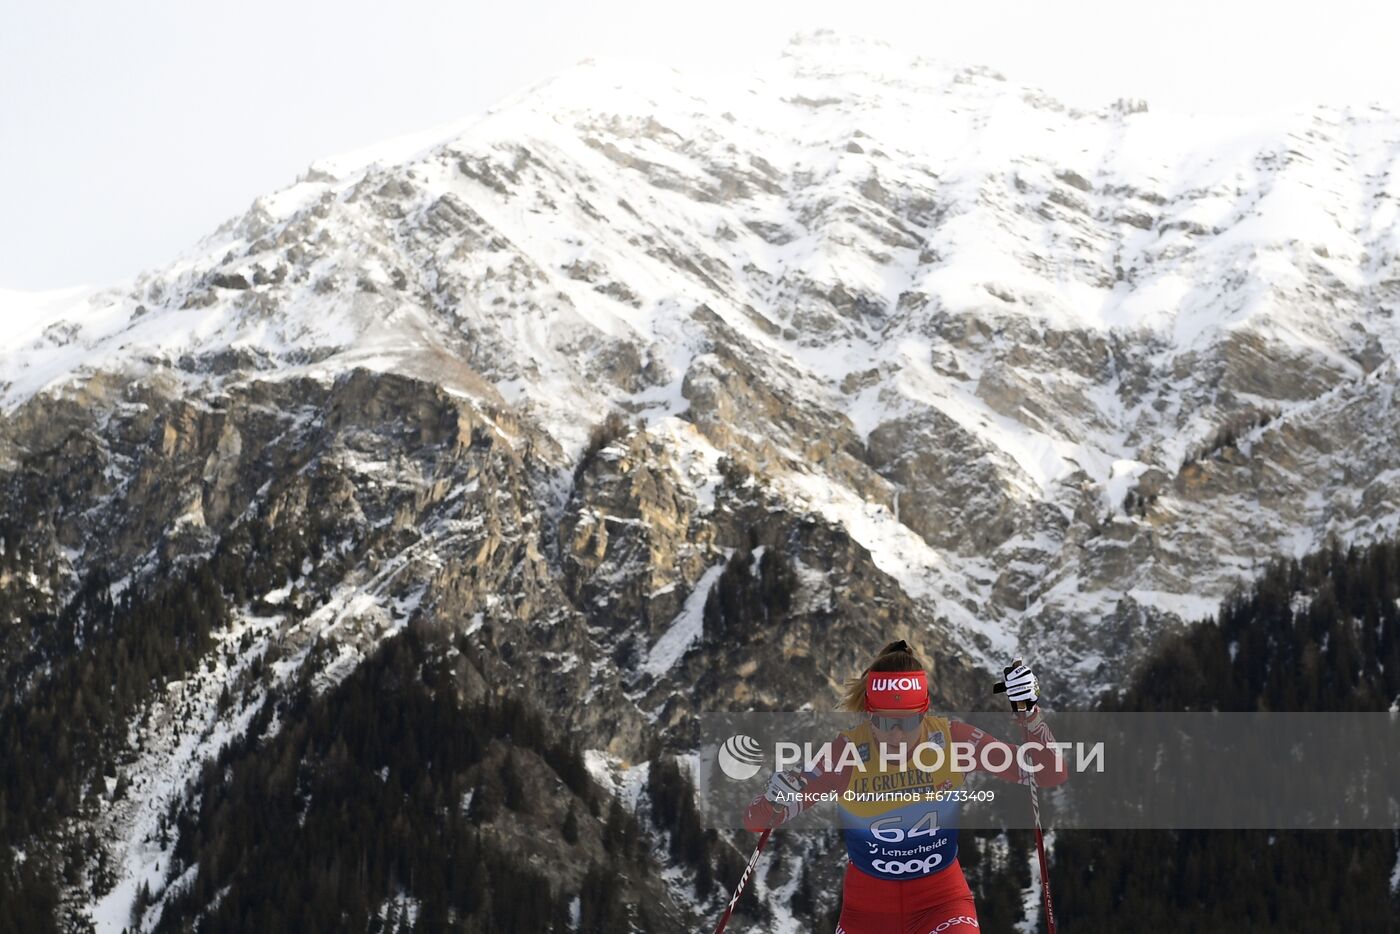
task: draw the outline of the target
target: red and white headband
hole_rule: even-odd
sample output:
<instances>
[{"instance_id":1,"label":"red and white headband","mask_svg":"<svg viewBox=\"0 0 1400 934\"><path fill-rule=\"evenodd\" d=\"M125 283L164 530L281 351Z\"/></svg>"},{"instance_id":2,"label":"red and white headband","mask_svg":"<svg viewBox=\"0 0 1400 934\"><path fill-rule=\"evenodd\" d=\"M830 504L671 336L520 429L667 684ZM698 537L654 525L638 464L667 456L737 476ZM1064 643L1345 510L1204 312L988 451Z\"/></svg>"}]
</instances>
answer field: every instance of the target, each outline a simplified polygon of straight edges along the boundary
<instances>
[{"instance_id":1,"label":"red and white headband","mask_svg":"<svg viewBox=\"0 0 1400 934\"><path fill-rule=\"evenodd\" d=\"M927 711L930 707L927 676L923 671L904 672L870 672L865 679L865 710L903 710L922 713Z\"/></svg>"}]
</instances>

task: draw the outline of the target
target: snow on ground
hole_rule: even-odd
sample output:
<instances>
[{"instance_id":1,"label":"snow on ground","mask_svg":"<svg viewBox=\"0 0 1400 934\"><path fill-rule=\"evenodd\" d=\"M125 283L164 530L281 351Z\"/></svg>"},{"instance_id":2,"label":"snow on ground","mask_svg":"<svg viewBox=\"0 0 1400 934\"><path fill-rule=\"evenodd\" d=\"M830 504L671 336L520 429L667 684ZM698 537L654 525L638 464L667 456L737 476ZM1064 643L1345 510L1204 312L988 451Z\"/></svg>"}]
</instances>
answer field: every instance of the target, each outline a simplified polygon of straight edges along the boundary
<instances>
[{"instance_id":1,"label":"snow on ground","mask_svg":"<svg viewBox=\"0 0 1400 934\"><path fill-rule=\"evenodd\" d=\"M666 442L669 449L677 459L677 468L699 503L702 514L714 511L716 491L723 481L718 469L721 452L711 444L694 424L673 416L667 416L648 426L648 431Z\"/></svg>"},{"instance_id":2,"label":"snow on ground","mask_svg":"<svg viewBox=\"0 0 1400 934\"><path fill-rule=\"evenodd\" d=\"M725 562L720 562L707 569L698 581L675 618L648 653L639 670L657 677L670 670L680 659L691 645L698 641L703 633L703 610L710 591L724 570Z\"/></svg>"},{"instance_id":3,"label":"snow on ground","mask_svg":"<svg viewBox=\"0 0 1400 934\"><path fill-rule=\"evenodd\" d=\"M1104 484L1102 505L1107 515L1121 512L1126 494L1134 488L1142 474L1148 469L1150 465L1133 460L1122 459L1113 462L1108 479Z\"/></svg>"},{"instance_id":4,"label":"snow on ground","mask_svg":"<svg viewBox=\"0 0 1400 934\"><path fill-rule=\"evenodd\" d=\"M602 414L625 403L667 444L704 511L713 509L720 452L683 418L685 377L724 333L769 367L773 385L851 423L862 438L888 418L935 409L980 439L1009 489L1027 500L1051 500L1064 478L1082 468L1112 512L1148 466L1141 448L1169 467L1217 426L1211 406L1146 423L1122 405L1113 379L1077 383L1100 421L1056 426L994 410L981 379L1016 350L998 332L1007 323L1153 343L1162 371L1246 328L1357 377L1352 340L1361 333L1393 356L1400 348L1400 327L1371 313L1400 247L1398 127L1394 116L1333 110L1243 123L1160 114L1068 111L1034 90L866 43L810 35L760 75L692 78L652 65L586 63L457 124L315 163L301 180L265 197L163 270L119 290L0 291L0 412L76 375L107 367L137 379L157 362L224 350L252 353L269 375L331 379L353 367L424 375L471 399L500 397L576 453ZM138 756L125 798L107 807L120 881L90 908L99 931L119 931L142 881L159 890L170 855L152 841L163 806L201 762L245 727L260 697L220 721L213 709L220 688L265 650L279 618L248 618L235 628L256 634L255 651L170 687L131 739ZM772 478L788 501L843 527L906 592L948 619L974 662L989 668L1017 653L1014 620L986 617L996 566L934 549L887 510L818 472L795 471ZM337 586L327 604L285 638L292 651L273 666L277 679L291 678L321 634L344 637L318 685L344 677L363 657L356 647L394 633L424 594L391 595L398 576L455 539L446 527L367 577ZM641 666L655 676L670 670L701 634L703 603L723 567L709 567ZM587 365L623 342L664 376L632 393L610 385ZM1126 591L1139 604L1189 620L1214 615L1218 600L1142 588ZM288 257L267 245L281 238L307 246L284 285L215 286L213 273L251 277ZM591 750L586 761L597 779L635 804L647 772ZM1108 614L1123 594L1081 591L1070 573L1038 601ZM1342 403L1347 383L1291 406L1241 444ZM939 336L937 322L964 313L995 331L983 347ZM860 293L875 309L820 325L834 286ZM463 338L490 349L501 369L489 383L460 363ZM696 196L725 172L769 180L740 197ZM365 191L412 180L389 224ZM513 166L523 181L500 191L462 166ZM1339 528L1349 537L1396 533L1399 516ZM1316 546L1320 532L1305 526L1282 543L1299 554ZM695 322L702 305L728 330L711 332ZM432 233L445 203L462 226ZM868 371L875 381L854 393L837 388ZM1090 654L1076 668L1087 681L1104 659ZM272 606L291 598L291 582L265 595ZM1147 229L1113 220L1121 211L1146 217ZM1323 517L1333 506L1318 493L1308 514ZM192 394L214 377L186 374ZM1394 359L1371 378L1394 382ZM389 466L366 459L358 468L383 474ZM1055 553L1062 544L1044 540L1029 549ZM390 270L409 273L407 287L395 287Z\"/></svg>"},{"instance_id":5,"label":"snow on ground","mask_svg":"<svg viewBox=\"0 0 1400 934\"><path fill-rule=\"evenodd\" d=\"M496 393L576 452L601 414L622 404L649 418L656 433L674 443L704 509L711 505L719 453L681 420L685 375L718 339L694 317L702 306L749 352L774 363L767 377L865 434L890 417L937 409L985 443L1004 484L1025 500L1053 500L1061 481L1082 468L1113 510L1144 469L1137 446L1172 462L1190 438L1213 427L1213 408L1147 424L1122 405L1116 381L1026 369L1027 379L1075 379L1097 414L1089 421L1050 425L993 409L980 380L1017 351L999 332L1006 323L1155 342L1164 369L1186 352L1207 350L1244 326L1352 370L1344 345L1359 328L1391 353L1400 348L1400 327L1379 321L1356 296L1386 281L1384 267L1400 240L1389 167L1400 147L1393 115L1331 110L1243 124L1169 114L1067 111L1041 92L862 41L813 33L755 76L691 76L644 64L587 62L521 92L487 114L313 165L310 172L127 291L0 294L0 406L9 408L44 386L93 367L140 369L197 352L236 350L259 354L272 374L330 378L354 366L427 375L474 397ZM1001 651L1007 626L973 618L988 599L980 571L932 551L867 505L809 490L907 588ZM634 392L607 384L587 364L622 343L664 375ZM837 286L861 294L880 321L831 322L823 296ZM270 244L289 236L316 245L284 281L254 280L287 257ZM985 342L951 342L933 323L964 312L994 331ZM464 336L491 349L499 374L457 374ZM767 180L734 197L707 194L723 172ZM1344 292L1324 308L1304 289L1318 268ZM877 372L874 383L851 394L838 390L848 376ZM387 226L370 193L398 190ZM1108 220L1123 211L1146 218L1147 228ZM445 203L459 226L437 227ZM251 287L214 285L236 273ZM507 167L520 182L491 184ZM441 292L451 312L424 297Z\"/></svg>"},{"instance_id":6,"label":"snow on ground","mask_svg":"<svg viewBox=\"0 0 1400 934\"><path fill-rule=\"evenodd\" d=\"M1397 859L1390 878L1390 890L1393 894L1400 895L1400 830L1396 832L1397 855ZM1393 708L1391 712L1396 712Z\"/></svg>"},{"instance_id":7,"label":"snow on ground","mask_svg":"<svg viewBox=\"0 0 1400 934\"><path fill-rule=\"evenodd\" d=\"M1016 923L1017 934L1035 934L1039 929L1039 914L1043 900L1038 852L1032 847L1028 856L1031 883L1022 890L1023 915L1021 920ZM1044 841L1048 860L1053 852L1054 840L1054 831L1044 834Z\"/></svg>"},{"instance_id":8,"label":"snow on ground","mask_svg":"<svg viewBox=\"0 0 1400 934\"><path fill-rule=\"evenodd\" d=\"M144 715L133 718L128 740L138 759L125 770L129 788L123 800L114 803L99 820L106 827L101 835L116 858L117 885L87 907L98 934L115 934L129 926L131 905L143 882L156 898L142 925L148 931L159 919L171 853L159 844L157 828L170 803L202 765L243 732L269 693L262 687L243 704L243 692L234 689L240 676L274 644L285 654L270 665L273 693L295 680L317 642L332 638L336 652L315 675L313 685L322 692L352 673L378 642L399 632L425 593L421 588L396 598L388 588L412 564L440 562L437 549L468 536L449 520L386 561L363 582L349 580L335 587L328 601L300 623L286 626L283 616L261 617L241 614L229 628L215 634L218 644L207 657L215 660L212 671L202 664L185 681L168 684L165 696L153 701ZM219 695L228 686L236 706L220 715L217 708ZM239 646L246 633L253 643L246 651Z\"/></svg>"},{"instance_id":9,"label":"snow on ground","mask_svg":"<svg viewBox=\"0 0 1400 934\"><path fill-rule=\"evenodd\" d=\"M399 892L385 901L374 914L386 925L385 932L397 932L402 924L411 930L416 927L416 922L421 909L419 901L403 892Z\"/></svg>"},{"instance_id":10,"label":"snow on ground","mask_svg":"<svg viewBox=\"0 0 1400 934\"><path fill-rule=\"evenodd\" d=\"M342 180L361 173L373 165L391 166L410 160L416 155L441 144L442 140L458 136L482 119L485 115L471 115L423 130L403 135L333 156L320 158L310 165L311 173L322 172Z\"/></svg>"},{"instance_id":11,"label":"snow on ground","mask_svg":"<svg viewBox=\"0 0 1400 934\"><path fill-rule=\"evenodd\" d=\"M978 609L986 604L986 594L971 591L969 582L975 575L968 573L976 563L937 551L909 527L899 522L888 508L865 501L849 489L813 472L790 472L774 478L773 485L784 492L786 498L844 528L856 542L868 550L875 565L895 579L911 598L930 602L939 616L946 616L959 634L977 637L962 640L967 654L978 664L995 671L994 659L1015 657L1017 648L1008 623L987 618Z\"/></svg>"},{"instance_id":12,"label":"snow on ground","mask_svg":"<svg viewBox=\"0 0 1400 934\"><path fill-rule=\"evenodd\" d=\"M643 794L650 767L650 762L642 762L629 766L620 759L602 750L588 749L583 754L585 765L590 774L605 792L618 797L630 809L636 808Z\"/></svg>"},{"instance_id":13,"label":"snow on ground","mask_svg":"<svg viewBox=\"0 0 1400 934\"><path fill-rule=\"evenodd\" d=\"M1015 931L1019 934L1036 934L1039 930L1039 911L1041 899L1038 877L1039 868L1037 859L1033 851L1030 859L1031 883L1021 890L1022 916L1015 924Z\"/></svg>"},{"instance_id":14,"label":"snow on ground","mask_svg":"<svg viewBox=\"0 0 1400 934\"><path fill-rule=\"evenodd\" d=\"M16 349L40 338L44 329L68 316L84 316L88 310L88 300L96 291L93 287L80 286L69 288L31 292L0 288L0 350Z\"/></svg>"},{"instance_id":15,"label":"snow on ground","mask_svg":"<svg viewBox=\"0 0 1400 934\"><path fill-rule=\"evenodd\" d=\"M1192 622L1203 619L1214 619L1220 607L1223 598L1205 597L1193 594L1181 594L1132 588L1125 593L1138 603L1164 613L1176 615L1183 622Z\"/></svg>"},{"instance_id":16,"label":"snow on ground","mask_svg":"<svg viewBox=\"0 0 1400 934\"><path fill-rule=\"evenodd\" d=\"M143 715L133 719L128 739L137 761L122 768L128 787L122 800L112 802L98 820L106 829L100 835L116 858L117 885L90 904L86 910L99 934L117 934L130 927L132 906L140 886L146 885L157 901L147 913L141 929L149 931L160 918L160 900L172 858L175 833L171 830L168 849L159 842L159 826L171 799L179 795L201 764L243 733L267 696L261 690L246 703L220 714L217 705L220 692L239 678L267 649L283 618L279 617L242 616L228 629L215 634L219 646L209 656L217 661L213 672L200 665L184 682L171 682L164 696L153 700ZM253 645L246 651L236 650L245 634L252 638Z\"/></svg>"},{"instance_id":17,"label":"snow on ground","mask_svg":"<svg viewBox=\"0 0 1400 934\"><path fill-rule=\"evenodd\" d=\"M768 929L771 934L804 934L811 928L798 922L788 907L790 901L800 881L800 866L787 865L789 877L779 886L770 885L769 876L774 864L771 858L765 859L761 858L756 872L750 881L756 892L772 910L772 920Z\"/></svg>"}]
</instances>

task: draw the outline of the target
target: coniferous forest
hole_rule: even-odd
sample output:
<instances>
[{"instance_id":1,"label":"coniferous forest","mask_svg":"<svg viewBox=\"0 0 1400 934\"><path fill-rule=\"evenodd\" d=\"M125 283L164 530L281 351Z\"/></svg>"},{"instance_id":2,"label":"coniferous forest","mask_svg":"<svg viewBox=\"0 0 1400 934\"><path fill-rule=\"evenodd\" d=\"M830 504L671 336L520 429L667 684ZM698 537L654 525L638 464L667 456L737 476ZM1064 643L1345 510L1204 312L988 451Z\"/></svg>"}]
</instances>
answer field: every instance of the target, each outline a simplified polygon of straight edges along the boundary
<instances>
[{"instance_id":1,"label":"coniferous forest","mask_svg":"<svg viewBox=\"0 0 1400 934\"><path fill-rule=\"evenodd\" d=\"M1400 932L1400 892L1393 888L1397 863L1397 833L1386 831L1193 831L1067 832L1056 835L1052 872L1056 912L1067 929L1217 932ZM1400 692L1400 543L1391 541L1365 549L1332 547L1301 560L1276 561L1251 587L1226 602L1215 621L1200 622L1168 640L1122 692L1102 699L1102 709L1113 711L1386 711ZM1288 776L1254 776L1246 780L1288 780Z\"/></svg>"},{"instance_id":2,"label":"coniferous forest","mask_svg":"<svg viewBox=\"0 0 1400 934\"><path fill-rule=\"evenodd\" d=\"M641 795L630 804L596 784L575 746L538 709L465 690L461 663L473 650L465 638L413 624L337 685L319 694L310 683L259 709L249 726L172 803L159 832L172 846L157 931L649 931L670 929L658 877L667 864L686 874L701 899L723 897L744 867L740 849L700 825L689 775L658 749ZM0 707L0 844L0 932L54 931L63 886L101 853L98 841L57 834L63 818L87 808L102 776L115 773L110 735L153 683L163 683L196 666L231 604L269 581L246 582L250 554L281 554L299 564L307 542L231 542L205 563L170 573L167 584L114 597L106 580L92 580L61 614L44 622L29 654L8 658L14 677ZM1078 832L1055 834L1052 869L1057 912L1065 930L1298 931L1400 931L1400 894L1391 887L1398 850L1393 832ZM1100 699L1104 710L1387 710L1400 693L1400 545L1392 542L1275 563L1218 614L1168 639L1122 690ZM1032 877L1030 833L964 833L960 854L987 931L1015 931ZM796 878L788 908L819 930L831 929L840 906L813 881L812 866L786 866ZM769 909L750 893L742 904L738 930L765 930ZM140 924L154 894L144 887L133 906L132 925ZM732 588L719 588L713 613L723 613Z\"/></svg>"},{"instance_id":3,"label":"coniferous forest","mask_svg":"<svg viewBox=\"0 0 1400 934\"><path fill-rule=\"evenodd\" d=\"M1349 11L1236 0L1193 18L1174 5L1115 3L1110 14L1019 3L751 4L670 16L657 4L466 3L432 0L341 16L343 5L104 3L14 3L0 11L0 164L8 181L0 242L0 934L426 933L647 934L723 930L723 934L832 934L870 888L878 926L1012 934L1114 932L1400 932L1400 71L1393 64L1400 4ZM896 769L885 720L925 730L929 713L972 721L980 749L966 788L924 756ZM1037 703L1073 763L1066 787L1039 789L999 757L1042 729L1018 714ZM952 770L968 766L961 724L926 729ZM762 797L822 808L764 828ZM823 763L816 740L854 727L864 732ZM793 747L817 789L791 794ZM1046 858L1056 910L1041 908Z\"/></svg>"}]
</instances>

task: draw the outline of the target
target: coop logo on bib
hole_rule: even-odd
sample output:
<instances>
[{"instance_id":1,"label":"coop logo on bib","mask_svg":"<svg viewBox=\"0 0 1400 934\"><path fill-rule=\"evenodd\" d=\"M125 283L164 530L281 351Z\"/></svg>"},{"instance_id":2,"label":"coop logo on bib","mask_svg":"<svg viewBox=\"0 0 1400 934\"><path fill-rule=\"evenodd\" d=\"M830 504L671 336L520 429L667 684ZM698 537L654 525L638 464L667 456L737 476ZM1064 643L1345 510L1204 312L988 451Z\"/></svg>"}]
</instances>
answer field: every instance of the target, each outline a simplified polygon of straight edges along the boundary
<instances>
[{"instance_id":1,"label":"coop logo on bib","mask_svg":"<svg viewBox=\"0 0 1400 934\"><path fill-rule=\"evenodd\" d=\"M906 861L894 860L875 860L870 864L875 870L892 875L909 874L927 875L935 870L943 860L941 854L935 853L924 859L915 858Z\"/></svg>"}]
</instances>

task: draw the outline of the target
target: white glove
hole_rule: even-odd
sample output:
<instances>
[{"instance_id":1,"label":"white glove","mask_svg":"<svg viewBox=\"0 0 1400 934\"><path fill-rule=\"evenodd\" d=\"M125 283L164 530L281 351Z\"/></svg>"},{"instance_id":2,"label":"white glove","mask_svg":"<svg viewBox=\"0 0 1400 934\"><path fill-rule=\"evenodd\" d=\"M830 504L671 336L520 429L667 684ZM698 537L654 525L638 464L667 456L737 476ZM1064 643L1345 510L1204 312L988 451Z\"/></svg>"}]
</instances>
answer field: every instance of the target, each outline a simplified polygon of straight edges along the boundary
<instances>
[{"instance_id":1,"label":"white glove","mask_svg":"<svg viewBox=\"0 0 1400 934\"><path fill-rule=\"evenodd\" d=\"M1008 699L1014 702L1026 702L1033 707L1039 699L1040 687L1038 681L1033 671L1024 664L1019 664L1006 674L1004 682Z\"/></svg>"},{"instance_id":2,"label":"white glove","mask_svg":"<svg viewBox=\"0 0 1400 934\"><path fill-rule=\"evenodd\" d=\"M800 794L805 783L797 771L779 771L772 774L764 797L774 806L775 810L783 811L785 821L794 817L802 810Z\"/></svg>"}]
</instances>

